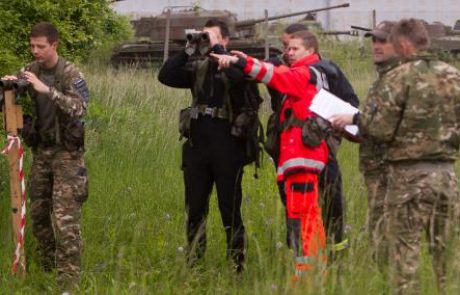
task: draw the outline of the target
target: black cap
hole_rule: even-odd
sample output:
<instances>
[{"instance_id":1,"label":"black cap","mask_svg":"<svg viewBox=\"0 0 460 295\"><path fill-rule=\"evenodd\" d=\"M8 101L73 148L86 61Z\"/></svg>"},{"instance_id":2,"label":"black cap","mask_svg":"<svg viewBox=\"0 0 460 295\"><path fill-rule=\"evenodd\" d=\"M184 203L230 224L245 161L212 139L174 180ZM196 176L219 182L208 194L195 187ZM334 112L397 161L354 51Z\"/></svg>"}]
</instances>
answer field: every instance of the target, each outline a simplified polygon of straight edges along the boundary
<instances>
[{"instance_id":1,"label":"black cap","mask_svg":"<svg viewBox=\"0 0 460 295\"><path fill-rule=\"evenodd\" d=\"M387 40L387 39L390 34L392 29L396 23L391 21L383 21L377 25L374 29L364 34L365 37L370 37L372 36L378 39L383 40Z\"/></svg>"}]
</instances>

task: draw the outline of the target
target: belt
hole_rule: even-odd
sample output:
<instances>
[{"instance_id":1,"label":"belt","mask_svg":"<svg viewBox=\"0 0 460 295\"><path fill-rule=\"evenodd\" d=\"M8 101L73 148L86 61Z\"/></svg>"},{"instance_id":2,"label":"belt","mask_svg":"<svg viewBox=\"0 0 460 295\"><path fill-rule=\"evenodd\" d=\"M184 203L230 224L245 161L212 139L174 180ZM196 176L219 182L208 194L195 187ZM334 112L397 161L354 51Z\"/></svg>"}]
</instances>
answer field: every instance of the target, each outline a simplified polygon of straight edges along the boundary
<instances>
[{"instance_id":1,"label":"belt","mask_svg":"<svg viewBox=\"0 0 460 295\"><path fill-rule=\"evenodd\" d=\"M196 119L197 119L200 114L204 116L209 116L212 118L227 119L229 118L227 110L224 108L213 107L209 107L206 105L197 105L196 107L192 107L191 110L191 118Z\"/></svg>"}]
</instances>

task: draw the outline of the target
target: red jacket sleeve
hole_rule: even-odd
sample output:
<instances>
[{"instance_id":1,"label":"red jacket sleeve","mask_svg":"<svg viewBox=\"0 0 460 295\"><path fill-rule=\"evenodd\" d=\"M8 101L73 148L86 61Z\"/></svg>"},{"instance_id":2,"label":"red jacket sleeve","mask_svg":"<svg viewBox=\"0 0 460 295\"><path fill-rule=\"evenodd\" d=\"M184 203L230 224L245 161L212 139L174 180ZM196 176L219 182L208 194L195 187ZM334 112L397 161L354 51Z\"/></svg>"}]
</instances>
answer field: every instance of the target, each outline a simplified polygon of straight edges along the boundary
<instances>
[{"instance_id":1,"label":"red jacket sleeve","mask_svg":"<svg viewBox=\"0 0 460 295\"><path fill-rule=\"evenodd\" d=\"M263 62L251 57L248 57L243 72L256 80L268 85L269 87L294 98L303 98L312 93L310 87L314 87L314 85L309 85L309 81L311 77L307 66L303 66L292 68L283 65L279 66L275 66L272 64Z\"/></svg>"}]
</instances>

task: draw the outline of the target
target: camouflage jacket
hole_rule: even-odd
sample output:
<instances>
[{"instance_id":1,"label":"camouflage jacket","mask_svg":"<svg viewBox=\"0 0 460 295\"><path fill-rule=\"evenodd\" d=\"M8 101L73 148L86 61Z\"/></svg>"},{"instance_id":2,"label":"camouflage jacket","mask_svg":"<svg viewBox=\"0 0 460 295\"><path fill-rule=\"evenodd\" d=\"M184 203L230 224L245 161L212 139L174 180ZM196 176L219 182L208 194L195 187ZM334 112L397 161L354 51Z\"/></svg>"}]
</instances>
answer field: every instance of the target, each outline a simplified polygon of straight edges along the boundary
<instances>
[{"instance_id":1,"label":"camouflage jacket","mask_svg":"<svg viewBox=\"0 0 460 295\"><path fill-rule=\"evenodd\" d=\"M384 169L384 157L387 144L377 141L360 129L363 139L359 147L360 167L360 171L364 173L378 172ZM371 86L368 92L367 98L362 110L361 116L365 118L370 116L377 106L375 105L380 101L379 98L384 97L389 89L388 87L389 83L387 73L402 63L399 59L392 59L378 65L376 69L378 74L378 78Z\"/></svg>"},{"instance_id":2,"label":"camouflage jacket","mask_svg":"<svg viewBox=\"0 0 460 295\"><path fill-rule=\"evenodd\" d=\"M75 65L59 57L59 61L56 67L52 69L43 69L35 62L29 64L22 69L19 75L24 71L31 71L44 83L50 88L49 93L38 93L31 87L29 87L29 95L31 96L33 104L33 121L32 125L25 133L31 133L30 146L34 146L40 143L48 145L57 144L62 144L70 149L74 149L83 145L83 123L81 119L86 113L89 96L89 92L85 81L81 72L77 69Z\"/></svg>"},{"instance_id":3,"label":"camouflage jacket","mask_svg":"<svg viewBox=\"0 0 460 295\"><path fill-rule=\"evenodd\" d=\"M363 113L360 123L360 129L373 138L376 142L385 143L389 146L384 159L388 161L408 161L413 160L452 161L457 159L460 140L460 72L454 67L437 60L425 53L419 53L386 74L385 78L387 82L382 96L376 98L376 102L369 112Z\"/></svg>"}]
</instances>

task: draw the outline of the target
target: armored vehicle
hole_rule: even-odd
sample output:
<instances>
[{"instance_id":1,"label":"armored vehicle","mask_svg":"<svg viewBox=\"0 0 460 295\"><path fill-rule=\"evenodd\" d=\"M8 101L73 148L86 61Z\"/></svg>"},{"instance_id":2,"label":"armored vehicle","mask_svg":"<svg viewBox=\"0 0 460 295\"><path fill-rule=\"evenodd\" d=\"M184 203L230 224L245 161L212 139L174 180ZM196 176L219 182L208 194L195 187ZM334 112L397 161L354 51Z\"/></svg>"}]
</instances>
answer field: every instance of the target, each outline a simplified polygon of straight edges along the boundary
<instances>
[{"instance_id":1,"label":"armored vehicle","mask_svg":"<svg viewBox=\"0 0 460 295\"><path fill-rule=\"evenodd\" d=\"M457 56L460 52L460 20L457 20L454 27L447 26L440 22L436 22L429 24L426 22L424 22L426 28L430 36L433 49L438 50L451 52L453 55Z\"/></svg>"},{"instance_id":2,"label":"armored vehicle","mask_svg":"<svg viewBox=\"0 0 460 295\"><path fill-rule=\"evenodd\" d=\"M240 50L252 56L263 59L268 56L272 56L282 53L279 49L270 45L264 41L266 37L257 36L256 28L256 24L278 19L291 17L300 15L304 15L337 8L348 7L348 3L340 5L333 6L287 14L258 19L238 21L236 15L226 10L208 10L198 7L194 7L186 9L183 7L168 7L159 15L155 17L144 17L132 22L134 27L137 40L136 42L126 43L114 49L111 59L112 63L116 65L121 64L138 63L143 64L151 62L162 62L168 55L172 55L183 49L186 42L186 35L185 30L191 29L197 30L201 30L208 19L215 18L223 20L229 25L231 41L228 50Z\"/></svg>"},{"instance_id":3,"label":"armored vehicle","mask_svg":"<svg viewBox=\"0 0 460 295\"><path fill-rule=\"evenodd\" d=\"M450 53L454 56L458 56L460 52L460 20L457 20L454 26L455 27L447 26L440 22L429 23L424 20L421 20L425 27L430 37L431 43L431 50L436 53ZM373 29L364 27L351 25L351 28L356 31L370 31Z\"/></svg>"}]
</instances>

